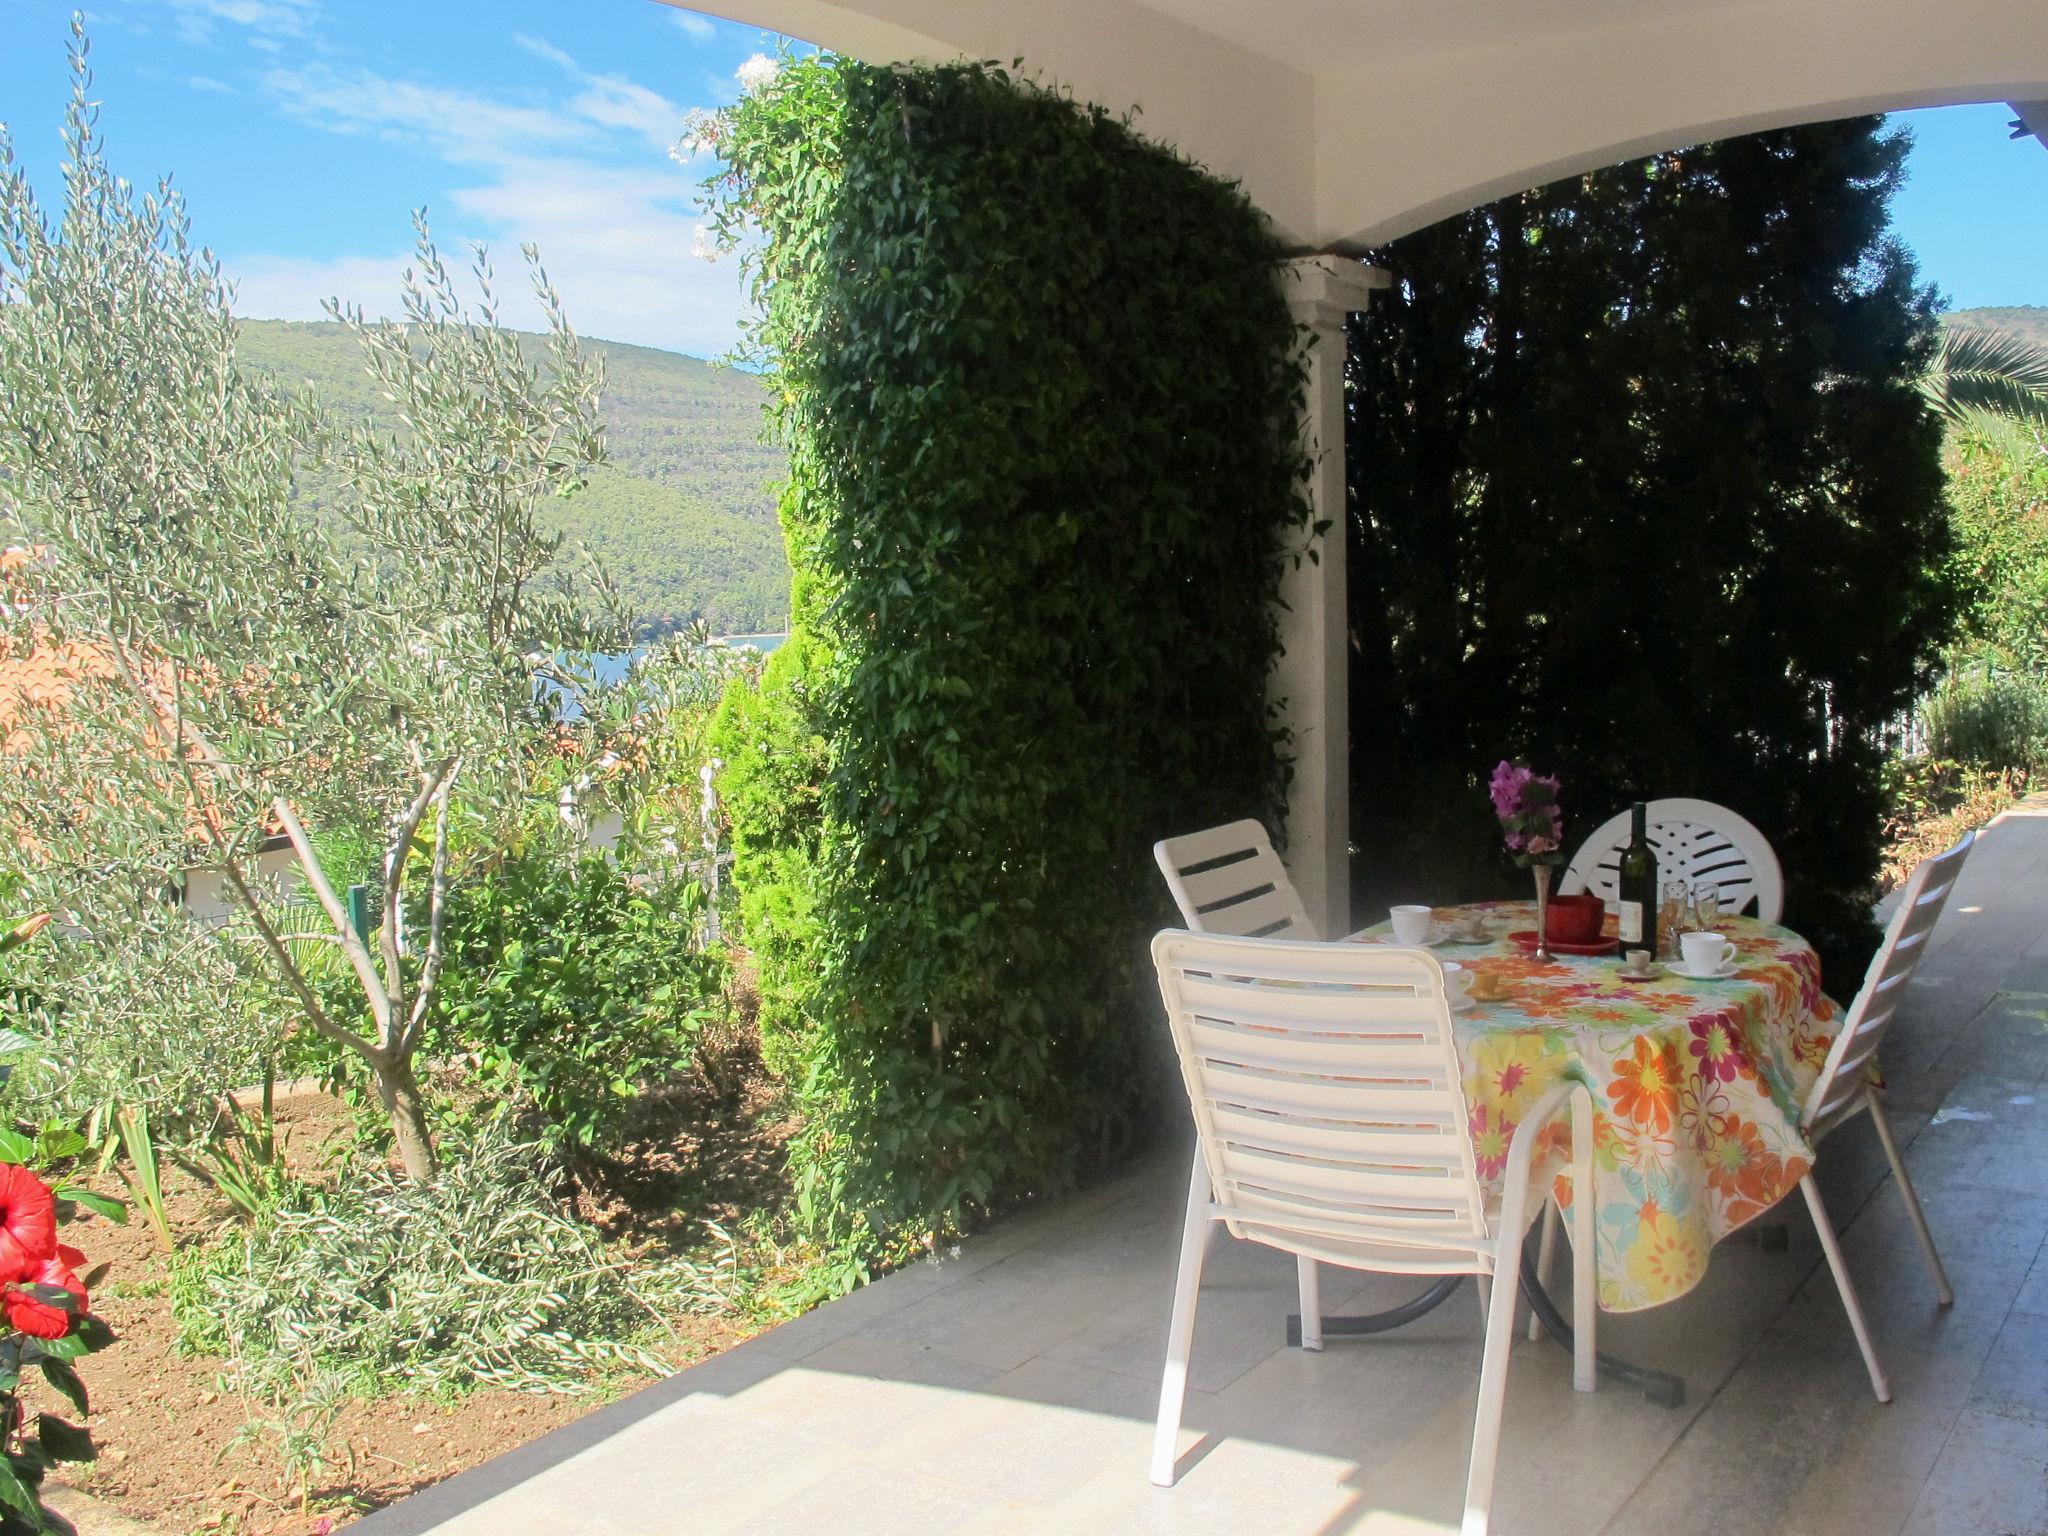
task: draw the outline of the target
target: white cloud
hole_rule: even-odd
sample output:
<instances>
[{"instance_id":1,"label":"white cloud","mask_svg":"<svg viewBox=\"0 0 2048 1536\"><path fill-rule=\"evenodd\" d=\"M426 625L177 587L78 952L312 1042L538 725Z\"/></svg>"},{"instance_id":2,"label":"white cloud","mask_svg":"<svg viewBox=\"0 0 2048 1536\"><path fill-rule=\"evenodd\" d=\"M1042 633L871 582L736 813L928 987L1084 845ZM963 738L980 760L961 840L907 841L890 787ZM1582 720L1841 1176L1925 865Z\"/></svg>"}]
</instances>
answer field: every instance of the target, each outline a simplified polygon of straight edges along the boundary
<instances>
[{"instance_id":1,"label":"white cloud","mask_svg":"<svg viewBox=\"0 0 2048 1536\"><path fill-rule=\"evenodd\" d=\"M541 38L515 32L512 39L519 47L559 67L584 88L568 105L570 111L589 122L607 128L627 128L664 151L680 137L687 114L684 109L657 92L618 75L597 74L583 69L570 54Z\"/></svg>"},{"instance_id":2,"label":"white cloud","mask_svg":"<svg viewBox=\"0 0 2048 1536\"><path fill-rule=\"evenodd\" d=\"M375 134L393 142L427 146L456 164L492 164L512 159L531 146L569 143L588 136L590 125L554 109L504 103L474 92L387 77L364 70L343 72L318 64L302 70L274 69L263 75L264 87L284 111L312 125L345 134Z\"/></svg>"},{"instance_id":3,"label":"white cloud","mask_svg":"<svg viewBox=\"0 0 2048 1536\"><path fill-rule=\"evenodd\" d=\"M559 203L491 232L501 317L508 324L530 330L539 327L541 311L532 298L517 247L521 240L536 241L549 274L579 334L717 357L735 345L745 305L733 263L708 264L692 257L693 222L686 216L638 209L616 211L598 226L562 221L568 205ZM322 301L335 296L360 305L370 317L400 317L400 273L413 262L407 253L376 257L354 256L327 261L256 255L223 258L223 267L237 285L235 313L246 318L323 320ZM436 225L436 238L450 266L466 272L468 254L452 220Z\"/></svg>"},{"instance_id":4,"label":"white cloud","mask_svg":"<svg viewBox=\"0 0 2048 1536\"><path fill-rule=\"evenodd\" d=\"M186 84L192 89L205 93L217 93L232 94L231 88L219 80L203 75L195 75L187 78Z\"/></svg>"},{"instance_id":5,"label":"white cloud","mask_svg":"<svg viewBox=\"0 0 2048 1536\"><path fill-rule=\"evenodd\" d=\"M499 300L506 323L532 328L541 313L529 294L518 246L535 243L578 331L588 335L716 356L734 345L745 303L736 262L709 265L693 258L697 187L666 158L690 116L678 103L621 75L596 74L541 36L514 34L516 45L564 71L561 91L500 95L315 63L265 73L262 86L279 109L328 132L407 144L471 173L429 209L436 238L450 266L465 266L470 242L489 243L498 267ZM224 269L240 283L236 313L255 318L318 319L323 299L339 295L377 316L399 314L399 277L409 258L394 254L308 260L249 252L223 257ZM394 242L405 232L379 231Z\"/></svg>"},{"instance_id":6,"label":"white cloud","mask_svg":"<svg viewBox=\"0 0 2048 1536\"><path fill-rule=\"evenodd\" d=\"M672 7L670 13L670 20L688 36L697 41L710 41L715 35L716 29L712 19L693 11Z\"/></svg>"},{"instance_id":7,"label":"white cloud","mask_svg":"<svg viewBox=\"0 0 2048 1536\"><path fill-rule=\"evenodd\" d=\"M510 38L517 46L549 62L573 71L577 68L573 57L563 50L535 36L521 32L514 32Z\"/></svg>"},{"instance_id":8,"label":"white cloud","mask_svg":"<svg viewBox=\"0 0 2048 1536\"><path fill-rule=\"evenodd\" d=\"M328 260L258 255L223 261L225 273L235 284L234 313L242 318L324 320L323 301L335 297L361 303L370 314L398 313L399 278L411 259L410 253L379 257L350 256Z\"/></svg>"},{"instance_id":9,"label":"white cloud","mask_svg":"<svg viewBox=\"0 0 2048 1536\"><path fill-rule=\"evenodd\" d=\"M319 0L165 0L177 18L179 30L190 40L211 41L218 27L224 24L255 34L251 41L304 36L320 14Z\"/></svg>"},{"instance_id":10,"label":"white cloud","mask_svg":"<svg viewBox=\"0 0 2048 1536\"><path fill-rule=\"evenodd\" d=\"M585 119L603 126L630 129L663 153L683 134L688 115L685 110L656 92L619 77L587 77L590 86L573 100L570 108Z\"/></svg>"}]
</instances>

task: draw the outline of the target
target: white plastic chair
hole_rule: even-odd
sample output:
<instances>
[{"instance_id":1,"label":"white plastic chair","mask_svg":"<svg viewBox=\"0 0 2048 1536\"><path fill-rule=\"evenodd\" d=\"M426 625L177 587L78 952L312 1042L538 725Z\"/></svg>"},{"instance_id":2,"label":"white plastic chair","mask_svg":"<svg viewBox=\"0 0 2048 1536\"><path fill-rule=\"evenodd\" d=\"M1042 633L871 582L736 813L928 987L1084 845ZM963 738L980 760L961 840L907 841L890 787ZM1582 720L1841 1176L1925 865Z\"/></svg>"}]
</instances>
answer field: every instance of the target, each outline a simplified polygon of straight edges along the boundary
<instances>
[{"instance_id":1,"label":"white plastic chair","mask_svg":"<svg viewBox=\"0 0 2048 1536\"><path fill-rule=\"evenodd\" d=\"M1722 910L1738 912L1753 901L1758 919L1773 924L1782 918L1783 878L1780 863L1760 829L1733 810L1701 799L1669 798L1648 802L1647 836L1658 856L1659 880L1682 879L1689 885L1707 883L1719 887ZM1619 898L1618 863L1631 834L1631 813L1625 812L1610 818L1589 835L1574 855L1558 888L1561 895L1591 891L1612 903Z\"/></svg>"},{"instance_id":2,"label":"white plastic chair","mask_svg":"<svg viewBox=\"0 0 2048 1536\"><path fill-rule=\"evenodd\" d=\"M1488 1532L1508 1357L1514 1331L1519 1249L1535 1209L1528 1188L1538 1132L1569 1104L1572 1118L1575 1188L1592 1188L1592 1101L1584 1084L1561 1082L1534 1105L1511 1139L1502 1194L1490 1202L1477 1175L1442 968L1426 950L1207 935L1168 929L1151 946L1198 1136L1190 1182L1150 1473L1155 1485L1172 1486L1201 1273L1211 1227L1314 1260L1375 1272L1428 1275L1471 1273L1492 1283L1463 1523L1465 1536ZM1574 1201L1575 1387L1595 1388L1594 1200ZM1303 1339L1321 1330L1313 1295L1303 1300Z\"/></svg>"},{"instance_id":3,"label":"white plastic chair","mask_svg":"<svg viewBox=\"0 0 2048 1536\"><path fill-rule=\"evenodd\" d=\"M1243 936L1315 939L1319 937L1262 823L1248 819L1155 843L1153 853L1186 925L1192 931Z\"/></svg>"},{"instance_id":4,"label":"white plastic chair","mask_svg":"<svg viewBox=\"0 0 2048 1536\"><path fill-rule=\"evenodd\" d=\"M1317 933L1262 822L1246 819L1155 843L1153 853L1188 930L1237 936L1317 939ZM1323 1347L1319 1329L1311 1321L1318 1312L1319 1276L1313 1257L1297 1257L1303 1348L1316 1352Z\"/></svg>"},{"instance_id":5,"label":"white plastic chair","mask_svg":"<svg viewBox=\"0 0 2048 1536\"><path fill-rule=\"evenodd\" d=\"M1949 850L1922 863L1911 876L1878 951L1803 1108L1802 1123L1816 1149L1824 1138L1859 1113L1868 1112L1884 1149L1932 1277L1940 1306L1951 1305L1955 1297L1877 1090L1869 1079L1876 1052L1895 1015L1976 836L1972 831ZM1878 1400L1889 1403L1892 1394L1813 1175L1809 1170L1800 1185Z\"/></svg>"}]
</instances>

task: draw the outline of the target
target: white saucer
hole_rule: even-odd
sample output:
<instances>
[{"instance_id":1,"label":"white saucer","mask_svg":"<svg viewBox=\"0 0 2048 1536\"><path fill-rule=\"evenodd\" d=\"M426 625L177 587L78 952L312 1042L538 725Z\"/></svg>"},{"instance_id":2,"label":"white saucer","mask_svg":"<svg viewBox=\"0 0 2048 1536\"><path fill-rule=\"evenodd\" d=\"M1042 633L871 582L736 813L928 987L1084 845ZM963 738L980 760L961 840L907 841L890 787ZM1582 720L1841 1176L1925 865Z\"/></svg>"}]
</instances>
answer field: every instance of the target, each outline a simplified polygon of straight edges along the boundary
<instances>
[{"instance_id":1,"label":"white saucer","mask_svg":"<svg viewBox=\"0 0 2048 1536\"><path fill-rule=\"evenodd\" d=\"M1469 1011L1476 1007L1479 1001L1468 992L1453 995L1448 1001L1448 1006L1451 1012L1460 1012Z\"/></svg>"},{"instance_id":2,"label":"white saucer","mask_svg":"<svg viewBox=\"0 0 2048 1536\"><path fill-rule=\"evenodd\" d=\"M1689 979L1700 980L1726 979L1733 976L1738 968L1737 964L1731 960L1724 963L1719 969L1709 972L1698 972L1688 969L1680 962L1666 962L1666 969L1669 974Z\"/></svg>"}]
</instances>

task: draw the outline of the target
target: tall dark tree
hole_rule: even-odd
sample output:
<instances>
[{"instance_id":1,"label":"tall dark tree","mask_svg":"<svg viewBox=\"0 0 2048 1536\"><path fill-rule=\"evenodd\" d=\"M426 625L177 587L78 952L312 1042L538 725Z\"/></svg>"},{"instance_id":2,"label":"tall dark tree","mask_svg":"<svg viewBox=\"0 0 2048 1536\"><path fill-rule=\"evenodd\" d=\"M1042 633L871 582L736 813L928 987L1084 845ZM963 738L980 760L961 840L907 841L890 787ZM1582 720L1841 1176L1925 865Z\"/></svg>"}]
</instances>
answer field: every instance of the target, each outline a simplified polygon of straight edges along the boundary
<instances>
[{"instance_id":1,"label":"tall dark tree","mask_svg":"<svg viewBox=\"0 0 2048 1536\"><path fill-rule=\"evenodd\" d=\"M1907 137L1865 118L1727 140L1624 165L1506 199L1407 237L1379 254L1396 285L1353 334L1351 437L1354 805L1364 887L1442 899L1518 888L1492 852L1480 777L1500 756L1523 756L1563 776L1574 836L1635 796L1700 795L1738 807L1767 832L1787 866L1787 921L1820 940L1843 988L1872 932L1865 909L1881 846L1880 726L1908 705L1953 622L1937 426L1915 387L1935 349L1934 296L1889 228L1888 203L1902 179Z\"/></svg>"}]
</instances>

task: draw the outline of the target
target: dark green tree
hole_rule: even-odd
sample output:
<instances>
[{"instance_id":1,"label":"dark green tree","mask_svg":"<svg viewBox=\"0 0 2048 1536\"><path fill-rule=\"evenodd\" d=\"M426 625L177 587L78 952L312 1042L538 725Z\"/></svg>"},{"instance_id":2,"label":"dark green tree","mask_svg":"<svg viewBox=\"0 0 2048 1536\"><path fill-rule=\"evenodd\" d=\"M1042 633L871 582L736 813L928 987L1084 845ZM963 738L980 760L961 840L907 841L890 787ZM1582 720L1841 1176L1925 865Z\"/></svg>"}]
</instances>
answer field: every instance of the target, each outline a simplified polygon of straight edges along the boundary
<instances>
[{"instance_id":1,"label":"dark green tree","mask_svg":"<svg viewBox=\"0 0 2048 1536\"><path fill-rule=\"evenodd\" d=\"M1738 807L1768 833L1787 867L1788 921L1821 942L1836 984L1849 988L1872 930L1865 910L1882 838L1878 732L1922 687L1954 619L1937 425L1915 387L1935 352L1934 301L1888 224L1909 141L1872 118L1730 139L1623 165L1508 198L1405 238L1379 254L1395 287L1354 332L1351 435L1354 794L1363 883L1441 898L1498 893L1513 874L1494 853L1480 777L1502 756L1519 756L1563 776L1571 840L1634 796L1698 794Z\"/></svg>"}]
</instances>

